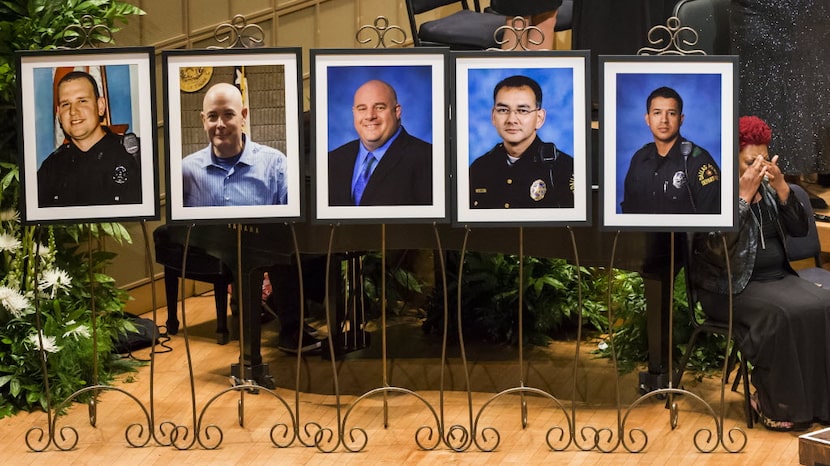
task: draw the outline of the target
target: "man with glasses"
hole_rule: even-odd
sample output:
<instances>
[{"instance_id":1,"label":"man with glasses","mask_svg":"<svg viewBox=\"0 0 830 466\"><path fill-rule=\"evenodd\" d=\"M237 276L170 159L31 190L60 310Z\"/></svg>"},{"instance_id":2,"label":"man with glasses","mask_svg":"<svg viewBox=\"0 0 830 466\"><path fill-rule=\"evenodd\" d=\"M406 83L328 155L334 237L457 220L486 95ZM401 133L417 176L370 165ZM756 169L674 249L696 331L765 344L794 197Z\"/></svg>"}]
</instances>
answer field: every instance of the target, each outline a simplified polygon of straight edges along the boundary
<instances>
[{"instance_id":1,"label":"man with glasses","mask_svg":"<svg viewBox=\"0 0 830 466\"><path fill-rule=\"evenodd\" d=\"M475 160L470 167L470 207L492 209L546 207L551 208L574 207L573 184L573 159L570 155L558 150L555 144L543 142L537 135L537 131L544 124L546 113L542 105L542 89L536 81L526 76L518 75L506 78L498 83L494 90L494 106L491 113L491 120L502 140L492 150Z\"/></svg>"},{"instance_id":2,"label":"man with glasses","mask_svg":"<svg viewBox=\"0 0 830 466\"><path fill-rule=\"evenodd\" d=\"M401 109L395 89L385 81L371 80L360 86L354 94L353 121L358 138L339 147L329 153L329 204L333 206L403 205L432 205L432 145L409 134L401 124Z\"/></svg>"}]
</instances>

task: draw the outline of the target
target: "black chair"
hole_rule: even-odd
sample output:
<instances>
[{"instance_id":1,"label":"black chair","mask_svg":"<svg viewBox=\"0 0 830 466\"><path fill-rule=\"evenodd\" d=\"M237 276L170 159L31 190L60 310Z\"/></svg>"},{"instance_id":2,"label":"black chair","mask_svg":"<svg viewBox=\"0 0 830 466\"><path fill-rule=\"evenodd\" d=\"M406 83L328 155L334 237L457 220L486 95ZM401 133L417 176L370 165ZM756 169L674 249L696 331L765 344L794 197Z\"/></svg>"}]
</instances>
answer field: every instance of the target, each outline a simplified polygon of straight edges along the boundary
<instances>
[{"instance_id":1,"label":"black chair","mask_svg":"<svg viewBox=\"0 0 830 466\"><path fill-rule=\"evenodd\" d=\"M697 315L695 311L698 301L697 294L692 282L690 270L693 266L691 250L691 235L687 235L682 250L683 262L685 269L685 280L690 323L693 329L682 358L675 372L672 384L675 388L679 387L690 357L694 352L695 346L701 334L706 333L724 336L728 335L728 322L722 322L706 317L701 320ZM736 334L736 328L733 324L732 334L733 338L733 345L726 371L723 375L724 383L728 383L729 376L737 359L739 363L739 369L732 387L732 391L736 391L739 378L743 381L744 389L744 399L747 428L753 428L754 422L754 414L751 404L751 399L748 368L747 361L738 354L737 342L735 338Z\"/></svg>"},{"instance_id":2,"label":"black chair","mask_svg":"<svg viewBox=\"0 0 830 466\"><path fill-rule=\"evenodd\" d=\"M797 271L799 276L820 286L826 288L830 288L830 270L826 270L822 266L821 253L821 247L809 195L803 188L797 185L790 185L793 191L804 207L810 220L808 234L803 237L787 237L787 247L788 259L791 261L796 261L813 258L814 262L814 266Z\"/></svg>"},{"instance_id":3,"label":"black chair","mask_svg":"<svg viewBox=\"0 0 830 466\"><path fill-rule=\"evenodd\" d=\"M479 0L475 0L475 9L471 11L467 0L407 0L406 3L412 37L416 47L422 47L435 46L448 47L454 50L480 50L497 47L496 30L500 27L505 25L505 17L480 11ZM419 27L416 21L416 16L444 7L457 4L459 10L440 18L423 22Z\"/></svg>"},{"instance_id":4,"label":"black chair","mask_svg":"<svg viewBox=\"0 0 830 466\"><path fill-rule=\"evenodd\" d=\"M558 11L556 23L554 30L558 32L572 29L573 23L573 6L574 0L563 0L562 4L557 11ZM495 14L502 14L490 7L486 7L483 11Z\"/></svg>"},{"instance_id":5,"label":"black chair","mask_svg":"<svg viewBox=\"0 0 830 466\"><path fill-rule=\"evenodd\" d=\"M730 50L729 17L729 6L730 0L680 0L674 7L672 15L679 18L681 25L693 28L698 34L698 43L691 48L702 50L708 55L722 55L729 54ZM681 35L682 40L687 36Z\"/></svg>"}]
</instances>

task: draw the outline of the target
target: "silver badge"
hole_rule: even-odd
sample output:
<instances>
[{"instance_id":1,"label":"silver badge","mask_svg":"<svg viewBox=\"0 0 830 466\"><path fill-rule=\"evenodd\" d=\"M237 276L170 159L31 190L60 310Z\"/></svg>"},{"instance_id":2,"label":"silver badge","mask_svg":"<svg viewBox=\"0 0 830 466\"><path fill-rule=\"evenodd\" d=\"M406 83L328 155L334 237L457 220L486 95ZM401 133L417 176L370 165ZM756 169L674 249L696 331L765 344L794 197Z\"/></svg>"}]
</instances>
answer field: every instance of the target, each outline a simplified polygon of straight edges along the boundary
<instances>
[{"instance_id":1,"label":"silver badge","mask_svg":"<svg viewBox=\"0 0 830 466\"><path fill-rule=\"evenodd\" d=\"M547 191L547 187L544 181L540 179L537 179L531 184L530 189L530 196L534 201L538 201L542 200L545 196Z\"/></svg>"},{"instance_id":2,"label":"silver badge","mask_svg":"<svg viewBox=\"0 0 830 466\"><path fill-rule=\"evenodd\" d=\"M123 166L118 166L114 169L112 178L115 183L119 184L123 184L127 182L127 169Z\"/></svg>"},{"instance_id":3,"label":"silver badge","mask_svg":"<svg viewBox=\"0 0 830 466\"><path fill-rule=\"evenodd\" d=\"M685 185L687 181L685 171L677 171L673 176L672 184L674 188L679 189Z\"/></svg>"}]
</instances>

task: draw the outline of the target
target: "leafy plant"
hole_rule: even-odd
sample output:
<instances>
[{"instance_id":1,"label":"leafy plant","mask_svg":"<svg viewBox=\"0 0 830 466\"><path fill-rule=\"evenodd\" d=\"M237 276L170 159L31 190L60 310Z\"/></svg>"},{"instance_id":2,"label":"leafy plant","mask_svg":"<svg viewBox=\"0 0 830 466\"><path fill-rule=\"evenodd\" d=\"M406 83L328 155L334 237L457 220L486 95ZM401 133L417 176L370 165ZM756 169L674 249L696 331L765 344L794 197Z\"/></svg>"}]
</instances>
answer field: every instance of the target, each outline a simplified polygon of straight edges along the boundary
<instances>
[{"instance_id":1,"label":"leafy plant","mask_svg":"<svg viewBox=\"0 0 830 466\"><path fill-rule=\"evenodd\" d=\"M526 257L523 267L524 344L545 345L553 338L569 337L575 333L579 309L579 283L581 283L583 323L600 339L596 355L607 358L611 356L609 333L613 335L619 371L629 372L641 366L648 360L647 320L643 278L638 273L615 269L610 274L606 268L592 267L578 268L564 260ZM497 343L518 344L518 258L510 255L468 252L463 265L461 309L465 337ZM686 303L685 284L682 274L676 280L674 298L674 360L679 361L692 330ZM720 368L723 360L723 341L717 337L711 337L699 342L690 361L690 370L700 375ZM447 252L447 273L450 335L457 335L457 300L459 253ZM423 328L429 334L443 331L443 291L436 289L428 304ZM608 313L609 290L613 322L609 331Z\"/></svg>"},{"instance_id":2,"label":"leafy plant","mask_svg":"<svg viewBox=\"0 0 830 466\"><path fill-rule=\"evenodd\" d=\"M50 49L62 44L64 37L78 34L64 31L67 26L79 24L85 15L91 17L92 24L102 24L117 32L115 24L126 22L127 16L144 13L130 3L107 0L3 0L0 4L0 258L0 413L0 417L11 415L22 409L45 408L47 396L41 354L45 354L51 399L59 401L92 382L104 383L112 379L113 374L126 368L112 353L112 336L131 329L122 316L126 295L104 271L115 255L93 247L96 239L108 236L120 242L130 241L129 233L118 223L38 227L21 225L16 208L20 198L19 185L17 117L14 56L15 50ZM97 340L92 339L92 329L96 330ZM95 312L94 320L91 308L94 300Z\"/></svg>"}]
</instances>

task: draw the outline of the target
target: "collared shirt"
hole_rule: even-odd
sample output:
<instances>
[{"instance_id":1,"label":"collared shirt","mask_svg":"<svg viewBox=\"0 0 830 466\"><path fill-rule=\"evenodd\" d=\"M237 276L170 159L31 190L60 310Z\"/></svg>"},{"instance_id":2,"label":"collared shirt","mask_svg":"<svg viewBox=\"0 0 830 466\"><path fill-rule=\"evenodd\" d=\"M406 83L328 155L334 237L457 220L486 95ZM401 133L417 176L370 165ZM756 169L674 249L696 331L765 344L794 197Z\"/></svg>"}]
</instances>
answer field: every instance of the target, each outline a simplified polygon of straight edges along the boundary
<instances>
[{"instance_id":1,"label":"collared shirt","mask_svg":"<svg viewBox=\"0 0 830 466\"><path fill-rule=\"evenodd\" d=\"M381 160L385 153L402 131L402 126L400 126L393 136L381 146L373 151L369 151L361 142L359 146L358 154L355 163L351 185L351 192L354 192L355 185L361 174L362 168L367 157L370 152L372 153L377 162L372 167L370 173L374 172L375 168L379 165Z\"/></svg>"},{"instance_id":2,"label":"collared shirt","mask_svg":"<svg viewBox=\"0 0 830 466\"><path fill-rule=\"evenodd\" d=\"M287 157L280 151L248 140L243 136L244 148L238 161L232 167L224 167L215 161L211 145L182 159L182 169L184 198L183 203L185 207L261 205L287 204L287 190L286 177Z\"/></svg>"}]
</instances>

